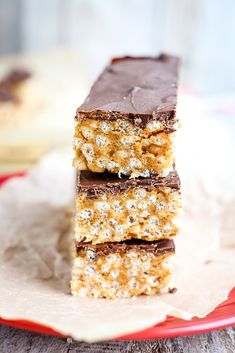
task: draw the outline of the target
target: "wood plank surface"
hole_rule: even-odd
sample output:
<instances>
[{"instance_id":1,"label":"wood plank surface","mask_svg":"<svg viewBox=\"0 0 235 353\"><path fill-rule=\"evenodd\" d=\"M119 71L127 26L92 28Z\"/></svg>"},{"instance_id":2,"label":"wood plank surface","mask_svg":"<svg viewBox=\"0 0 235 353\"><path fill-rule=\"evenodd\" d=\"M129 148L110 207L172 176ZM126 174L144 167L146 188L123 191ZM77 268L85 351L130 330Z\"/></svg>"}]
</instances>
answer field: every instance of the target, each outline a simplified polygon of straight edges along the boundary
<instances>
[{"instance_id":1,"label":"wood plank surface","mask_svg":"<svg viewBox=\"0 0 235 353\"><path fill-rule=\"evenodd\" d=\"M138 341L112 341L95 344L89 344L81 342L77 342L56 337L42 335L8 327L0 326L0 352L3 353L78 353L117 353L121 352L128 353L235 353L235 328L230 328L205 334L169 339Z\"/></svg>"}]
</instances>

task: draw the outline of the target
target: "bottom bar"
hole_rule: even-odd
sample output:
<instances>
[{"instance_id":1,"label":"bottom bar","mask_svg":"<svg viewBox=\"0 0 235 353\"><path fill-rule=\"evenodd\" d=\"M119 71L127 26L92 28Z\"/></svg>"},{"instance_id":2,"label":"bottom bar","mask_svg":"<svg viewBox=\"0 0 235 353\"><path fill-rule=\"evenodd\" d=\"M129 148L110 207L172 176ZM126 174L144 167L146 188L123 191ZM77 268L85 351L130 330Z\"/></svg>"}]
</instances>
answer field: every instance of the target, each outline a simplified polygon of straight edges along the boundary
<instances>
[{"instance_id":1,"label":"bottom bar","mask_svg":"<svg viewBox=\"0 0 235 353\"><path fill-rule=\"evenodd\" d=\"M171 271L169 264L169 257L175 253L174 241L166 239L150 243L146 241L136 240L132 240L119 243L108 243L95 245L87 244L77 244L76 255L74 259L71 286L71 294L81 297L108 298L110 299L117 298L125 298L142 294L149 295L153 295L168 284Z\"/></svg>"}]
</instances>

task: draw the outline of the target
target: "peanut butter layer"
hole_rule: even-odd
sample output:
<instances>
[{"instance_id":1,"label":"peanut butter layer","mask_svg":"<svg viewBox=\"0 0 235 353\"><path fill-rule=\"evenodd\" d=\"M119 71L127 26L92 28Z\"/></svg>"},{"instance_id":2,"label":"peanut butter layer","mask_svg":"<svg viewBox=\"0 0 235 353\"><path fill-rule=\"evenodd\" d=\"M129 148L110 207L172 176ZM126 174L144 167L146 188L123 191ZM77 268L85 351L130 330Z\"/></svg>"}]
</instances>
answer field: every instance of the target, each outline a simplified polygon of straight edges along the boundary
<instances>
[{"instance_id":1,"label":"peanut butter layer","mask_svg":"<svg viewBox=\"0 0 235 353\"><path fill-rule=\"evenodd\" d=\"M162 55L154 58L121 58L113 60L94 84L89 95L83 104L78 108L75 120L74 148L76 152L74 164L78 170L89 170L102 173L106 170L110 172L136 177L142 176L146 177L152 174L166 175L173 169L174 159L174 132L177 128L178 122L176 115L177 83L178 59L167 55Z\"/></svg>"},{"instance_id":2,"label":"peanut butter layer","mask_svg":"<svg viewBox=\"0 0 235 353\"><path fill-rule=\"evenodd\" d=\"M141 241L134 242L116 243L95 245L78 246L76 252L73 264L71 287L72 294L82 297L109 298L124 298L143 294L150 295L154 294L167 285L169 280L171 271L169 259L174 253L174 243L170 240L165 240L154 243L150 243Z\"/></svg>"},{"instance_id":3,"label":"peanut butter layer","mask_svg":"<svg viewBox=\"0 0 235 353\"><path fill-rule=\"evenodd\" d=\"M82 171L76 201L75 238L77 242L90 242L94 244L109 242L117 242L132 239L142 239L150 241L166 238L170 238L176 235L179 229L179 220L181 205L181 198L179 190L179 179L175 171L166 178L159 177L136 179L120 179L115 176L107 173L101 174L96 174Z\"/></svg>"}]
</instances>

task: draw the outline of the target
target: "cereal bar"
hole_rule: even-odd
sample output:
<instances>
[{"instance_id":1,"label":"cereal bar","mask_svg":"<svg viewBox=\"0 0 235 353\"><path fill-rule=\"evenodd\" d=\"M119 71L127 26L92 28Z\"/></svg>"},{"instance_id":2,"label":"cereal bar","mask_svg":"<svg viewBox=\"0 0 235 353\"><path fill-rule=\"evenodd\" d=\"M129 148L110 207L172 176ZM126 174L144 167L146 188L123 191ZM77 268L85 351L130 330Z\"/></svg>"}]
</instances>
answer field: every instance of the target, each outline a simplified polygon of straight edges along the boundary
<instances>
[{"instance_id":1,"label":"cereal bar","mask_svg":"<svg viewBox=\"0 0 235 353\"><path fill-rule=\"evenodd\" d=\"M134 241L128 241L120 243L110 243L94 245L89 244L85 245L77 245L76 250L76 255L74 259L72 275L71 288L72 294L81 297L110 298L122 298L140 295L142 294L153 295L168 284L171 271L170 257L174 254L175 249L173 240L162 240L150 243L145 241L136 240Z\"/></svg>"},{"instance_id":2,"label":"cereal bar","mask_svg":"<svg viewBox=\"0 0 235 353\"><path fill-rule=\"evenodd\" d=\"M174 160L174 145L175 133L178 123L176 115L178 58L166 55L152 58L147 57L137 58L129 57L114 59L94 84L89 95L83 104L78 108L75 120L75 127L74 144L75 154L74 165L79 170L88 170L101 173L105 171L133 177L148 177L153 174L164 176L173 170Z\"/></svg>"},{"instance_id":3,"label":"cereal bar","mask_svg":"<svg viewBox=\"0 0 235 353\"><path fill-rule=\"evenodd\" d=\"M120 179L117 175L108 173L95 173L82 171L78 183L78 187L76 201L75 238L77 242L89 242L96 244L106 242L117 242L135 238L151 241L166 238L170 238L176 235L179 229L179 214L181 206L180 187L180 182L176 171L172 172L165 178L159 177L131 179L125 178Z\"/></svg>"}]
</instances>

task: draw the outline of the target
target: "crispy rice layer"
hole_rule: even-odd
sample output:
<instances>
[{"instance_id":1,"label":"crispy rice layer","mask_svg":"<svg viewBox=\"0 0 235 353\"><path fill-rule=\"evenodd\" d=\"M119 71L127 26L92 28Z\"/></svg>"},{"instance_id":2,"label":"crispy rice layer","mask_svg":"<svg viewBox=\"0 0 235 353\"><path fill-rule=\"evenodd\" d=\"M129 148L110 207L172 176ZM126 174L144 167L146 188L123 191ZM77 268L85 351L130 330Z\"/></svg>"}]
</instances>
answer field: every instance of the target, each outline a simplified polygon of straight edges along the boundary
<instances>
[{"instance_id":1,"label":"crispy rice layer","mask_svg":"<svg viewBox=\"0 0 235 353\"><path fill-rule=\"evenodd\" d=\"M136 127L130 121L118 119L113 121L84 118L80 118L75 124L74 148L76 152L74 163L75 167L79 170L88 170L101 173L106 170L112 173L116 173L135 177L141 176L146 177L152 174L158 174L165 177L173 168L174 160L174 143L175 133L171 133L165 132L163 122L152 120L144 127Z\"/></svg>"}]
</instances>

